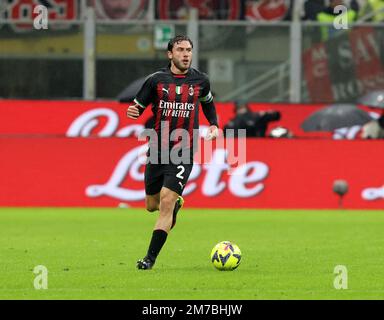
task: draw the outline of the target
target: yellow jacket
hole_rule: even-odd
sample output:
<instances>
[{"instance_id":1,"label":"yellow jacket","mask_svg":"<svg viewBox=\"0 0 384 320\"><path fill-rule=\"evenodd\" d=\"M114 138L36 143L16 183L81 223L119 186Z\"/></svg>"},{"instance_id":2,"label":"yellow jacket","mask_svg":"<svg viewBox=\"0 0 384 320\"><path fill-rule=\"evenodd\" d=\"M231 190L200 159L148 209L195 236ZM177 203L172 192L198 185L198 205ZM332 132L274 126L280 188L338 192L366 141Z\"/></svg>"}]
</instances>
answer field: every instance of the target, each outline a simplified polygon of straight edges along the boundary
<instances>
[{"instance_id":1,"label":"yellow jacket","mask_svg":"<svg viewBox=\"0 0 384 320\"><path fill-rule=\"evenodd\" d=\"M348 9L347 13L344 13L338 16L324 12L317 14L317 21L319 22L332 24L328 26L321 26L321 39L324 41L328 40L331 37L340 30L336 29L333 24L335 18L347 14L347 16L348 24L356 20L357 16L357 12L351 9Z\"/></svg>"},{"instance_id":2,"label":"yellow jacket","mask_svg":"<svg viewBox=\"0 0 384 320\"><path fill-rule=\"evenodd\" d=\"M384 21L384 0L367 0L367 1L366 5L362 8L360 15L361 18L371 12L378 12L372 17L372 21L376 22L383 21Z\"/></svg>"}]
</instances>

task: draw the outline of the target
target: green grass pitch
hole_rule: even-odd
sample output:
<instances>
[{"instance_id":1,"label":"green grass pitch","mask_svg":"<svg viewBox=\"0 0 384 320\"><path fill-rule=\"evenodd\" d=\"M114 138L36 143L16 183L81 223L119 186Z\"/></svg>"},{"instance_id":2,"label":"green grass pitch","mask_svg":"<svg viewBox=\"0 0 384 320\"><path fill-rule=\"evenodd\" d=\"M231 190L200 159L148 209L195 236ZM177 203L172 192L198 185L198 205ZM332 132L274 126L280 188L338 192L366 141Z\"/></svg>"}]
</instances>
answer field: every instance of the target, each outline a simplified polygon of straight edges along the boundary
<instances>
[{"instance_id":1,"label":"green grass pitch","mask_svg":"<svg viewBox=\"0 0 384 320\"><path fill-rule=\"evenodd\" d=\"M255 210L230 210L182 209L176 227L170 234L153 270L145 271L135 269L136 260L145 254L157 213L151 214L139 209L116 208L112 209L17 208L0 208L0 299L225 299L384 299L384 212L373 211ZM214 269L210 261L210 252L214 245L221 240L230 240L238 244L242 252L242 260L238 269L230 272L221 272ZM343 264L348 270L348 289L335 290L334 285L334 267ZM33 284L36 276L33 272L36 265L44 265L48 270L48 289L36 290Z\"/></svg>"}]
</instances>

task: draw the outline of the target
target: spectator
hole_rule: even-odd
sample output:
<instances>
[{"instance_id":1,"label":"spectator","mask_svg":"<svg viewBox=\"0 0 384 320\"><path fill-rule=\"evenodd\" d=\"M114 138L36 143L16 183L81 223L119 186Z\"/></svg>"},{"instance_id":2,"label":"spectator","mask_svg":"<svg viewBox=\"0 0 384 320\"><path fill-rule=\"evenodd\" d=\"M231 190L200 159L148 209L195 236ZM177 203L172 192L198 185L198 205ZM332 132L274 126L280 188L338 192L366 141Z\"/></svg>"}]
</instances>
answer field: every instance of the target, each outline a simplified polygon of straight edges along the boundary
<instances>
[{"instance_id":1,"label":"spectator","mask_svg":"<svg viewBox=\"0 0 384 320\"><path fill-rule=\"evenodd\" d=\"M229 122L224 128L224 133L226 133L226 129L235 129L235 138L237 135L237 129L246 129L246 137L265 137L268 128L268 124L272 121L278 121L281 116L280 112L272 110L266 111L252 112L248 107L247 103L243 102L235 102L235 110L236 116L232 119Z\"/></svg>"},{"instance_id":2,"label":"spectator","mask_svg":"<svg viewBox=\"0 0 384 320\"><path fill-rule=\"evenodd\" d=\"M362 0L351 0L350 3L350 9L354 10L357 13L359 13L360 9L360 4Z\"/></svg>"},{"instance_id":3,"label":"spectator","mask_svg":"<svg viewBox=\"0 0 384 320\"><path fill-rule=\"evenodd\" d=\"M374 14L370 20L376 22L384 21L384 0L367 0L366 4L363 6L361 11L359 15L361 17L363 17L370 14L374 12Z\"/></svg>"},{"instance_id":4,"label":"spectator","mask_svg":"<svg viewBox=\"0 0 384 320\"><path fill-rule=\"evenodd\" d=\"M340 13L338 12L335 13L335 7L342 5L346 6L343 0L329 0L329 6L325 7L323 11L317 14L316 19L319 22L332 24L329 26L321 26L321 38L323 42L334 36L339 30L335 29L333 25L336 16L340 16ZM357 19L357 14L356 7L358 10L358 5L355 0L351 5L351 6L346 13L341 13L347 15L348 22L351 23Z\"/></svg>"},{"instance_id":5,"label":"spectator","mask_svg":"<svg viewBox=\"0 0 384 320\"><path fill-rule=\"evenodd\" d=\"M317 20L317 15L322 12L325 8L325 0L307 0L304 4L304 15L303 19L306 20Z\"/></svg>"},{"instance_id":6,"label":"spectator","mask_svg":"<svg viewBox=\"0 0 384 320\"><path fill-rule=\"evenodd\" d=\"M327 4L328 0L306 0L304 4L304 14L303 19L306 20L312 20L316 21L317 19L317 15L322 12L327 8ZM360 8L358 1L360 0L351 0L346 4L349 4L349 8L357 12L359 11L359 6ZM343 4L342 0L340 4ZM378 0L381 1L383 0Z\"/></svg>"}]
</instances>

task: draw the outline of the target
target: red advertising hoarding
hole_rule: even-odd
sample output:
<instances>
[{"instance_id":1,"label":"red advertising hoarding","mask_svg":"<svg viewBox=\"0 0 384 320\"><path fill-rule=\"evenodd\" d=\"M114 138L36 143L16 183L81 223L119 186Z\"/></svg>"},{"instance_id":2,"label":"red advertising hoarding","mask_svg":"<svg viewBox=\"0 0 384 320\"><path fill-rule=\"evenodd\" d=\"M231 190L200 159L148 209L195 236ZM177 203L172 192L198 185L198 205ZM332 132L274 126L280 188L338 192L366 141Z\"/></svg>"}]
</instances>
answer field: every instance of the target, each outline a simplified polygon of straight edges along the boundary
<instances>
[{"instance_id":1,"label":"red advertising hoarding","mask_svg":"<svg viewBox=\"0 0 384 320\"><path fill-rule=\"evenodd\" d=\"M114 137L124 137L135 136L143 127L146 120L150 117L152 113L149 107L137 121L131 120L126 117L127 104L110 101L89 102L85 101L39 101L17 100L0 100L0 135L33 135L79 137L91 136ZM278 126L283 126L292 131L295 137L303 137L307 138L316 137L333 137L331 132L304 132L300 126L307 117L314 112L327 106L323 104L304 105L300 104L251 103L250 108L255 111L268 110L277 110L281 112L281 120L270 123L267 133L272 129ZM234 116L234 103L223 103L217 102L216 107L221 128ZM208 124L202 112L200 112L200 122L203 126Z\"/></svg>"},{"instance_id":2,"label":"red advertising hoarding","mask_svg":"<svg viewBox=\"0 0 384 320\"><path fill-rule=\"evenodd\" d=\"M384 208L384 172L382 168L384 149L381 141L338 141L323 139L247 139L246 144L246 162L232 168L232 174L228 175L225 149L215 147L213 155L215 160L210 164L196 164L184 191L187 207L230 208L338 208L338 198L332 191L334 180L343 179L349 183L349 190L344 199L344 208ZM144 207L143 165L139 162L138 151L142 143L133 138L30 138L21 137L5 138L1 137L0 142L0 206L65 206L88 207L115 207L122 203L134 207Z\"/></svg>"}]
</instances>

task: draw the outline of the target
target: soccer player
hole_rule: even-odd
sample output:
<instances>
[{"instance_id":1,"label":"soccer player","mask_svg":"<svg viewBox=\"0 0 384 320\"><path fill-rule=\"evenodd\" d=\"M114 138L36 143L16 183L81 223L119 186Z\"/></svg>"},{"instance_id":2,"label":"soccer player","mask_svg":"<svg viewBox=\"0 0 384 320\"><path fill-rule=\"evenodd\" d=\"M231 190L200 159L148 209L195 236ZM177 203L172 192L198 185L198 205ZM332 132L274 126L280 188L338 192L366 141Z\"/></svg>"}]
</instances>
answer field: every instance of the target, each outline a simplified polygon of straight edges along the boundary
<instances>
[{"instance_id":1,"label":"soccer player","mask_svg":"<svg viewBox=\"0 0 384 320\"><path fill-rule=\"evenodd\" d=\"M177 214L184 202L181 196L192 169L194 148L194 136L199 126L199 104L201 103L203 112L210 124L207 135L208 139L215 139L218 134L218 124L215 106L210 88L210 83L207 75L191 67L193 43L187 36L179 35L169 41L167 54L169 61L169 66L149 75L134 100L135 104L128 107L127 112L127 118L137 119L148 105L152 103L152 110L154 117L154 124L153 129L156 133L156 139L150 138L149 145L150 162L146 163L145 174L146 209L150 212L159 210L159 216L156 222L146 256L137 262L137 269L151 269L154 265L157 257L167 238L168 234L175 224ZM188 154L183 156L181 162L173 161L172 150L176 150L176 154ZM157 161L151 161L154 152ZM171 154L170 160L163 155ZM179 132L187 133L188 140L183 134ZM174 133L180 139L175 139Z\"/></svg>"}]
</instances>

